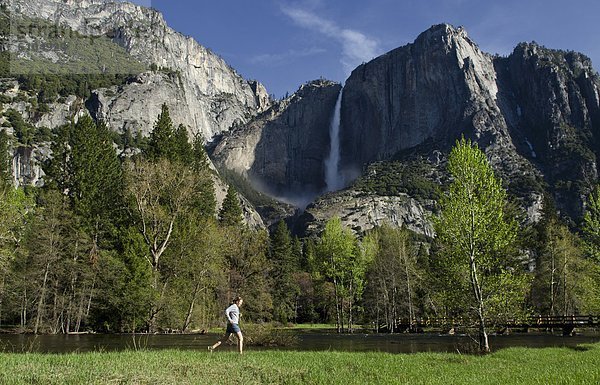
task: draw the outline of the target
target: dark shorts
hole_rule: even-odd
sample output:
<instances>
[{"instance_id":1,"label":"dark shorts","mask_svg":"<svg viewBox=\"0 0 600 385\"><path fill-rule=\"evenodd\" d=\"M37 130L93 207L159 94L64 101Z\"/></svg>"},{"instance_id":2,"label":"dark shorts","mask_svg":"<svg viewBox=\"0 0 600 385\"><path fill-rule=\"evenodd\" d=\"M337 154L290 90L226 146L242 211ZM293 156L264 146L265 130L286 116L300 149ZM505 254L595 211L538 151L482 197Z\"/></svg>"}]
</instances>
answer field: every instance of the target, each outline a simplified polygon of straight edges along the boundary
<instances>
[{"instance_id":1,"label":"dark shorts","mask_svg":"<svg viewBox=\"0 0 600 385\"><path fill-rule=\"evenodd\" d=\"M228 333L232 333L234 334L240 332L241 330L238 324L227 323L227 327L226 332Z\"/></svg>"}]
</instances>

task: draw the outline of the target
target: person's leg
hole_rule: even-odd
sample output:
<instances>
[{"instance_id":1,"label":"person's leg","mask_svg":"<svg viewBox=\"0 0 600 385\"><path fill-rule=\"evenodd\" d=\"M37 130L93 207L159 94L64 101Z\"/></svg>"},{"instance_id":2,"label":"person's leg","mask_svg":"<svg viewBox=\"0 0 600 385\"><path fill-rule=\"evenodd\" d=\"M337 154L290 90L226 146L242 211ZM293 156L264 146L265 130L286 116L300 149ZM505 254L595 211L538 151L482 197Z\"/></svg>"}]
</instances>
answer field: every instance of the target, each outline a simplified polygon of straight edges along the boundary
<instances>
[{"instance_id":1,"label":"person's leg","mask_svg":"<svg viewBox=\"0 0 600 385\"><path fill-rule=\"evenodd\" d=\"M229 339L231 333L227 332L222 338L213 345L209 347L210 352L211 351L215 349L225 342Z\"/></svg>"},{"instance_id":2,"label":"person's leg","mask_svg":"<svg viewBox=\"0 0 600 385\"><path fill-rule=\"evenodd\" d=\"M243 354L243 341L244 339L241 331L236 332L238 339L238 345L239 353L242 354Z\"/></svg>"}]
</instances>

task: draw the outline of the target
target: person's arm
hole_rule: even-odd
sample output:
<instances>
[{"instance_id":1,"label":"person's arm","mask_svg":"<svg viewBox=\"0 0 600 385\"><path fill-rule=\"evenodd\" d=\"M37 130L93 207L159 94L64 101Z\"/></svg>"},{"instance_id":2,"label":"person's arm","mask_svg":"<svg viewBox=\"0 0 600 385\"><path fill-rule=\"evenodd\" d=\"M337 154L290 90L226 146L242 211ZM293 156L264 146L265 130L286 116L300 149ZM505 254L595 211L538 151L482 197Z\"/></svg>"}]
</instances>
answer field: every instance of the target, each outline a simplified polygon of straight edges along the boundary
<instances>
[{"instance_id":1,"label":"person's arm","mask_svg":"<svg viewBox=\"0 0 600 385\"><path fill-rule=\"evenodd\" d=\"M226 308L225 313L227 319L229 323L233 323L231 318L230 315L231 306L228 306L230 307Z\"/></svg>"}]
</instances>

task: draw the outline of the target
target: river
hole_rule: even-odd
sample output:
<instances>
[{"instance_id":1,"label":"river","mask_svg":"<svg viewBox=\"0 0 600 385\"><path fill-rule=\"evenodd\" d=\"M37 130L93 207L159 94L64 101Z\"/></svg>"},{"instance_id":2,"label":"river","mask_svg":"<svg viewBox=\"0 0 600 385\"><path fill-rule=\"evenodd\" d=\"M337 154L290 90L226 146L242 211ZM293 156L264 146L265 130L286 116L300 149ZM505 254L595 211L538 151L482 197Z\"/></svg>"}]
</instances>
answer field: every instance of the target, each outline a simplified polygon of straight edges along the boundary
<instances>
[{"instance_id":1,"label":"river","mask_svg":"<svg viewBox=\"0 0 600 385\"><path fill-rule=\"evenodd\" d=\"M176 334L154 335L104 334L62 335L2 334L0 338L0 350L6 352L29 352L60 353L146 349L206 350L208 345L214 343L220 336L216 334L196 335L180 335ZM299 331L297 341L293 346L272 348L248 346L246 351L271 349L309 351L346 351L359 352L376 351L392 353L442 352L468 351L472 340L466 335L444 335L432 333L418 334L363 334L359 333L339 335L320 331ZM523 346L536 348L549 347L575 347L580 344L600 342L600 333L583 330L582 334L571 336L563 336L558 334L520 333L490 336L490 344L493 350L516 346ZM234 351L236 346L230 345L219 349L225 351Z\"/></svg>"}]
</instances>

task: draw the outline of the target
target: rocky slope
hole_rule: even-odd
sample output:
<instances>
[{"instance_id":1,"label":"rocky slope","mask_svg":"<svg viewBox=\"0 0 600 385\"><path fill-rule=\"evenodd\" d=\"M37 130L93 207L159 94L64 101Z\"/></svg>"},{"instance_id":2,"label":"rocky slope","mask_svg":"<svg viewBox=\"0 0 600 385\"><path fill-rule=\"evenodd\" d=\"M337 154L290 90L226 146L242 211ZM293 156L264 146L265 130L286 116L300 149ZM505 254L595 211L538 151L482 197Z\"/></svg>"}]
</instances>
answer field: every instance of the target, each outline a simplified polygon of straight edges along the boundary
<instances>
[{"instance_id":1,"label":"rocky slope","mask_svg":"<svg viewBox=\"0 0 600 385\"><path fill-rule=\"evenodd\" d=\"M86 0L12 0L8 3L10 12L51 21L61 25L65 25L86 36L108 36L141 62L168 70L176 76L163 76L151 75L143 76L130 86L99 93L92 105L92 114L105 119L113 129L121 131L127 126L134 130L149 131L147 116L158 116L163 101L174 111L173 118L188 126L191 133L199 133L209 140L216 134L227 130L233 125L247 122L255 115L268 108L270 101L265 88L259 83L245 80L219 57L192 39L176 32L168 26L160 13L155 10L120 1Z\"/></svg>"},{"instance_id":2,"label":"rocky slope","mask_svg":"<svg viewBox=\"0 0 600 385\"><path fill-rule=\"evenodd\" d=\"M430 219L431 211L413 198L406 194L400 194L396 196L380 196L373 194L368 194L352 189L339 192L322 196L312 204L308 206L304 213L294 220L295 224L293 230L298 233L306 235L319 235L324 228L326 221L335 216L339 217L345 226L360 234L377 226L388 224L398 226L404 226L416 233L431 237L435 234Z\"/></svg>"},{"instance_id":3,"label":"rocky slope","mask_svg":"<svg viewBox=\"0 0 600 385\"><path fill-rule=\"evenodd\" d=\"M503 112L509 122L514 141L520 144L519 151L530 160L541 173L562 210L576 219L582 216L585 201L593 185L598 179L597 159L600 154L600 78L592 66L591 60L580 53L551 50L532 43L519 45L508 58L498 58L495 63L507 101Z\"/></svg>"}]
</instances>

